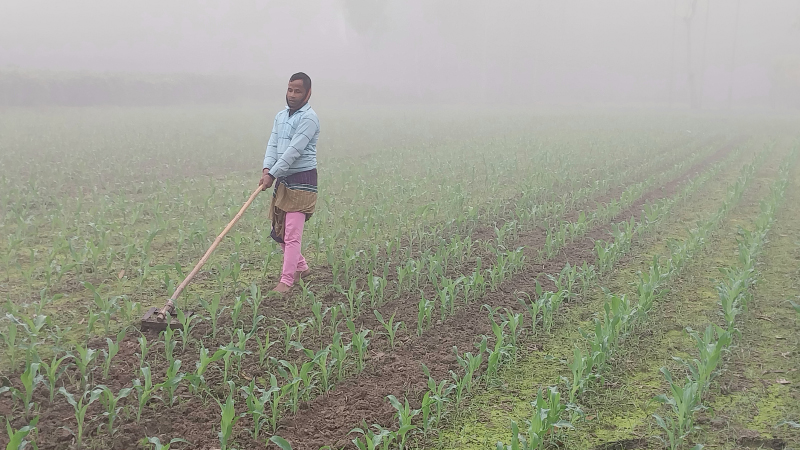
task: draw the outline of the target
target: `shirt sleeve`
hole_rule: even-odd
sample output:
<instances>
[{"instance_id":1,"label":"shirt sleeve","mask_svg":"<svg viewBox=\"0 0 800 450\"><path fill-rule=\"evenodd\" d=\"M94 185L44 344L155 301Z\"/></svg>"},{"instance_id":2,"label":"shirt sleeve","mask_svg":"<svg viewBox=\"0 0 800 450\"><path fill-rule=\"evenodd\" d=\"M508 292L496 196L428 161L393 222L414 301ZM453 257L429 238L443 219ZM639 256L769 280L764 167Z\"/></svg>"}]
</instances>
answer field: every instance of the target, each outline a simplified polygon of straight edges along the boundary
<instances>
[{"instance_id":1,"label":"shirt sleeve","mask_svg":"<svg viewBox=\"0 0 800 450\"><path fill-rule=\"evenodd\" d=\"M262 168L271 168L275 165L277 158L277 117L273 124L273 128L268 143L266 150Z\"/></svg>"},{"instance_id":2,"label":"shirt sleeve","mask_svg":"<svg viewBox=\"0 0 800 450\"><path fill-rule=\"evenodd\" d=\"M305 118L298 124L294 135L288 147L279 160L278 159L269 172L273 177L278 178L284 175L294 162L305 150L308 144L318 130L318 125L312 118Z\"/></svg>"}]
</instances>

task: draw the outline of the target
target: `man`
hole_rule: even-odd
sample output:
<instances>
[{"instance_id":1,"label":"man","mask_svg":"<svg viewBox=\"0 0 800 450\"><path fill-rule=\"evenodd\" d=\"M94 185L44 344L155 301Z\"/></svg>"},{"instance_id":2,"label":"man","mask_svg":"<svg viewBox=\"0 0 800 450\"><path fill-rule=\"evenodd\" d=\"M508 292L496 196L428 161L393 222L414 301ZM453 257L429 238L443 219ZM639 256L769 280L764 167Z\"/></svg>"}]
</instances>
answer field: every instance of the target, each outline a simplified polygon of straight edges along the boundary
<instances>
[{"instance_id":1,"label":"man","mask_svg":"<svg viewBox=\"0 0 800 450\"><path fill-rule=\"evenodd\" d=\"M305 223L314 212L317 195L316 145L320 130L318 117L308 102L311 95L311 80L309 76L301 72L290 76L286 98L287 108L279 112L276 116L263 163L262 176L259 183L263 190L275 185L269 213L272 223L271 237L280 244L284 253L282 273L279 282L273 291L283 294L288 293L296 281L309 272L309 267L301 252L302 235Z\"/></svg>"}]
</instances>

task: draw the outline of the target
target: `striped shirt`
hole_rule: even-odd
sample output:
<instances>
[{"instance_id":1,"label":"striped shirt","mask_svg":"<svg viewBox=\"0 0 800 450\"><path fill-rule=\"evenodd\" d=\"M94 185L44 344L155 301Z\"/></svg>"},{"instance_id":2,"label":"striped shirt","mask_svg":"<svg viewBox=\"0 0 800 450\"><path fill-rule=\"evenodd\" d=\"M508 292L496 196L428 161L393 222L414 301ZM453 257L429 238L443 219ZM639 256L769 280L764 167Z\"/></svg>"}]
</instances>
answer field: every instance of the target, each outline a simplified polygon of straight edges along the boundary
<instances>
[{"instance_id":1,"label":"striped shirt","mask_svg":"<svg viewBox=\"0 0 800 450\"><path fill-rule=\"evenodd\" d=\"M269 173L276 178L282 178L296 173L315 169L317 165L316 156L316 145L320 130L319 121L315 111L311 108L310 104L306 104L290 116L288 107L277 114L274 122L273 129L267 147L263 164L263 168L270 168Z\"/></svg>"}]
</instances>

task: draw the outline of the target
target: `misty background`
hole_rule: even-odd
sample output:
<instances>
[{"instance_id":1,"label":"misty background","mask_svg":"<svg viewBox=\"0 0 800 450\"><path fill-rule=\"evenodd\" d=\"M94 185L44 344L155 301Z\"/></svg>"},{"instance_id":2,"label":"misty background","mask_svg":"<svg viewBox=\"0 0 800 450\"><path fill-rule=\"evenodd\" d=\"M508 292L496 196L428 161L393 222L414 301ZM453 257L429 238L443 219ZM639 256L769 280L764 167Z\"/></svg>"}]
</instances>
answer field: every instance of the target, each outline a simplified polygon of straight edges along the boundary
<instances>
[{"instance_id":1,"label":"misty background","mask_svg":"<svg viewBox=\"0 0 800 450\"><path fill-rule=\"evenodd\" d=\"M256 102L280 108L287 79L292 72L306 71L314 81L313 103L344 106L369 104L530 105L637 105L705 110L800 109L800 0L501 0L497 1L425 0L186 1L88 1L0 0L0 105L154 105Z\"/></svg>"}]
</instances>

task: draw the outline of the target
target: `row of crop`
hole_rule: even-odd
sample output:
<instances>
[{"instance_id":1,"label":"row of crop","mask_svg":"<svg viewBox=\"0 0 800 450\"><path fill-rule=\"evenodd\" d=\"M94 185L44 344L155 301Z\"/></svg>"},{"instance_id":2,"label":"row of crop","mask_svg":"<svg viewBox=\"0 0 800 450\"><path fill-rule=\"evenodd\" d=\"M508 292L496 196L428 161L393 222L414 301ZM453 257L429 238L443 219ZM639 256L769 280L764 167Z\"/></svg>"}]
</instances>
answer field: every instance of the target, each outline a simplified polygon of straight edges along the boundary
<instances>
[{"instance_id":1,"label":"row of crop","mask_svg":"<svg viewBox=\"0 0 800 450\"><path fill-rule=\"evenodd\" d=\"M640 277L638 287L639 303L635 308L627 296L607 294L600 317L593 320L594 325L590 331L579 330L587 342L587 349L575 347L572 360L567 363L573 378L563 377L569 395L567 405L561 404L557 387L551 386L545 396L541 390L533 406L532 419L527 422L527 428L521 432L517 424L512 421L512 440L509 445L498 443L498 449L523 450L543 448L546 437L553 429L572 425L568 422L560 422L562 411L573 410L573 417L579 417L581 412L577 404L578 398L594 383L601 379L608 362L619 344L635 325L637 321L644 319L652 307L653 292L668 278L681 270L687 260L684 256L693 254L704 242L700 235L707 235L722 218L722 213L718 212L709 219L701 231L691 233L692 237L680 245L674 246L673 250L680 248L678 257L673 253L667 263L668 270L663 271L657 257L650 269L650 276ZM648 227L647 223L659 223L677 199L663 199L657 215L652 208L644 210L649 219L636 227L632 224L615 228L615 238L611 246L606 246L614 249L615 253L628 251L630 241L629 234L639 227ZM720 211L727 212L731 205L741 199L741 193L755 170L756 161L745 167L736 183L730 189ZM603 264L602 253L598 253L598 263Z\"/></svg>"},{"instance_id":2,"label":"row of crop","mask_svg":"<svg viewBox=\"0 0 800 450\"><path fill-rule=\"evenodd\" d=\"M70 234L68 230L57 224L61 223L57 209L52 214L53 220L49 221L54 239L45 257L44 264L38 265L33 263L38 256L31 254L27 261L17 258L16 253L26 239L24 224L29 223L20 219L16 234L9 235L8 248L4 255L7 276L12 259L27 283L33 290L34 279L41 279L44 283L40 296L51 301L55 297L48 292L54 284L59 283L66 274L77 270L80 274L87 270L92 273L100 269L101 259L106 272L121 261L125 277L137 276L139 287L154 275L164 280L164 285L168 290L175 285L169 274L174 270L179 277L184 274L178 264L152 264L161 257L152 254L154 239L169 231L168 215L175 215L175 210L165 210L162 197L156 196L147 203L152 222L143 239L128 232L131 227L121 227L120 238L109 238L112 228L121 226L119 221L105 218L111 207L88 213L93 217L89 224L91 237L85 241L83 246L73 238L67 238ZM253 247L246 237L254 233L234 233L234 249L227 261L216 261L211 272L220 288L224 289L226 280L233 281L233 292L239 285L239 276L247 263L241 251L242 245ZM346 250L354 240L352 231L340 236L341 229L358 230L372 227L367 222L351 227L338 228L335 235L320 235L321 227L315 227L315 239L311 240L319 251L322 247L332 251L334 243L344 241ZM177 253L179 257L183 243L187 238L201 245L209 233L209 226L202 217L191 225L190 229L178 228ZM368 248L350 253L363 255L365 261L375 265L376 244ZM276 252L270 248L261 248L261 252L264 256L264 272L276 258ZM131 209L130 225L135 225L142 215L144 202ZM260 237L260 243L270 246L271 242L267 235L269 230L263 227L254 234ZM400 248L400 235L394 240L388 240L387 253ZM420 245L424 236L435 236L436 233L422 232L416 242ZM428 207L435 212L438 207L432 204L422 211L422 226ZM201 202L207 210L212 196L207 196ZM409 232L409 239L412 243L415 239L414 233ZM76 208L80 211L82 207L79 199ZM352 261L352 255L347 256L344 261ZM381 215L384 221L391 218ZM232 197L230 204L236 204ZM118 241L119 246L114 245L114 241ZM373 266L370 273L376 272ZM334 257L335 262L341 258ZM182 204L193 204L189 201Z\"/></svg>"},{"instance_id":3,"label":"row of crop","mask_svg":"<svg viewBox=\"0 0 800 450\"><path fill-rule=\"evenodd\" d=\"M366 337L372 332L369 330L363 330L356 334L351 321L348 321L348 326L353 334L353 339L351 343L346 346L341 345L341 337L337 340L335 335L333 346L315 354L309 350L310 353L309 358L313 357L312 361L307 362L299 369L291 363L286 361L276 361L279 371L281 366L285 367L288 371L284 373L294 374L294 378L286 376L293 379L298 383L290 383L291 387L287 389L287 385L276 391L276 385L274 382L271 395L273 404L272 411L280 410L277 406L280 402L281 398L276 394L280 392L287 394L291 397L288 402L289 408L296 411L299 396L306 398L312 387L317 385L317 381L313 377L319 373L326 374L329 369L323 368L318 372L313 373L311 376L301 377L304 380L297 380L297 373L309 375L310 371L310 367L314 367L314 363L319 363L321 359L324 366L326 357L331 353L345 354L337 358L330 358L329 363L339 365L337 372L340 376L343 372L341 366L343 365L347 350L351 347L355 348L359 355L358 359L360 362L358 365L359 371L363 366L363 359L365 351L369 341ZM202 381L203 371L207 368L209 363L213 361L209 361L207 350L205 353L206 358L203 358L203 349L201 349L201 356L198 362L197 372L188 376L180 371L180 361L171 357L174 346L174 342L171 337L171 331L168 331L165 337L165 349L168 368L165 380L161 383L154 385L151 380L149 367L143 366L140 372L142 375L140 380L135 380L134 384L139 398L139 409L137 415L137 420L141 413L142 406L148 402L153 396L154 392L166 390L170 404L172 404L174 397L174 393L181 381L185 378L192 383L193 391L197 390L197 381ZM255 333L258 321L258 307L257 300L261 295L251 295L248 300L254 305L253 314L253 327L251 332L246 335L240 329L238 332L238 342L234 343L233 341L222 349L215 354L214 361L220 358L225 359L225 371L224 381L227 381L228 368L229 368L230 355L233 354L240 364L242 355L248 353L245 349L247 340L252 337ZM86 398L90 404L96 396L89 393L86 389L86 372L92 372L88 368L93 360L92 355L96 355L93 350L78 347L84 352L78 352L81 354L80 363L76 364L80 368L82 367L80 380L84 395L80 398ZM291 341L296 332L298 341L303 327L291 327L287 325L286 341L284 347L287 353L290 345L299 346L297 341ZM106 356L104 366L104 374L107 374L110 363L110 359L113 358L115 352L114 346L118 346L121 339L120 337L115 344L108 338L109 349L108 352L104 352ZM179 317L183 325L181 333L183 337L183 345L185 349L191 325L186 322L186 318ZM450 309L452 313L454 295L451 285L448 296L446 287L443 291L442 310L445 310L445 304L450 297ZM480 266L471 278L472 282L464 284L466 291L469 292L469 288L477 280L478 286L482 286L480 272ZM241 306L242 296L240 296L231 311L233 323L238 324L237 313L241 311ZM208 308L212 318L216 318L219 305L219 298L217 295L211 305L203 305ZM512 267L519 267L522 261L513 255L520 255L518 250L514 252L509 252L509 257L505 259L510 261ZM32 361L38 359L31 356L29 351L26 365L27 367L25 373L34 373L34 379L36 370L32 371L31 367L36 367ZM259 342L260 356L262 364L264 360L264 350L269 348L270 344L267 337L266 343ZM490 269L489 273L492 283L502 281L502 276L495 277ZM391 341L392 330L396 332L398 323L393 328L390 321L387 331ZM142 355L141 360L144 361L146 353L146 340L142 348ZM125 397L130 391L122 390L119 395L118 400ZM253 396L252 394L248 396L248 405L259 403L252 400ZM80 430L82 427L82 421L79 417L77 420ZM353 309L352 304L349 310L351 315L350 319L352 320ZM321 320L318 320L317 328L321 330ZM51 363L50 367L58 368L58 364ZM111 412L107 411L108 417L115 417ZM51 399L53 387L55 383L51 381ZM327 381L323 381L321 385L328 386ZM418 321L418 328L422 326L420 325L424 320ZM262 402L261 406L263 410L264 396L262 396ZM272 424L274 424L276 420L273 414ZM99 392L99 387L91 392ZM430 322L430 314L428 314L427 321ZM300 386L300 381L303 381L302 386L302 390ZM216 326L214 326L214 334L216 334ZM79 407L75 412L82 411ZM318 313L316 319L321 319ZM116 407L116 402L113 402L113 406ZM29 404L25 403L26 410ZM468 295L465 295L465 299L468 299ZM62 357L59 363L65 359ZM323 392L327 388L323 386ZM215 320L211 320L215 325ZM331 329L336 329L333 325ZM339 342L338 347L335 342ZM34 384L31 388L36 388ZM142 338L139 343L142 344ZM57 360L54 358L53 363ZM323 379L327 378L323 375ZM123 392L128 392L123 395Z\"/></svg>"},{"instance_id":4,"label":"row of crop","mask_svg":"<svg viewBox=\"0 0 800 450\"><path fill-rule=\"evenodd\" d=\"M728 193L719 210L708 219L690 232L690 237L682 243L672 243L670 257L663 265L656 255L647 273L639 273L637 288L638 303L634 306L626 295L615 295L608 292L599 318L594 318L592 330L579 330L586 341L586 350L576 346L571 360L567 364L573 378L561 377L569 394L566 405L561 402L561 396L556 385L540 391L532 405L532 418L526 422L526 429L520 430L516 422L511 423L512 438L510 444L497 443L498 450L530 450L544 448L548 434L555 440L554 430L572 426L571 422L562 420L563 414L569 410L572 422L584 414L577 404L578 399L593 384L601 380L608 362L627 334L645 320L650 312L663 284L682 270L688 261L706 242L706 238L718 225L733 205L739 201L744 189L763 157L744 167L736 183L728 189ZM674 199L663 199L660 215L646 209L645 216L651 219L643 223L658 223L671 207Z\"/></svg>"},{"instance_id":5,"label":"row of crop","mask_svg":"<svg viewBox=\"0 0 800 450\"><path fill-rule=\"evenodd\" d=\"M397 411L398 429L385 428L378 424L353 430L363 435L352 440L359 449L369 449L403 447L409 433L416 432L426 435L439 424L448 404L456 407L461 406L464 400L482 381L489 384L496 380L501 366L517 358L519 345L525 329L525 316L508 309L501 311L484 304L488 314L494 339L493 345L489 345L489 337L483 336L478 345L477 353L455 351L456 359L461 369L458 373L451 371L451 379L436 381L423 365L423 369L428 377L428 390L424 394L419 409L410 409L407 399L404 405L392 397L388 399ZM596 276L595 267L585 263L582 267L573 267L567 264L558 277L551 277L557 288L556 292L544 291L538 286L535 299L524 293L519 302L530 315L530 336L536 334L537 325L541 323L544 331L549 332L555 313L563 301L577 297L590 286ZM534 427L543 439L548 429L556 423L561 424L560 417L562 411L569 408L559 405L560 394L555 386L547 393L540 392L536 403L542 408L543 414L534 414ZM657 220L652 220L636 230L644 231L656 225L662 216L669 212L669 208L660 208ZM714 166L703 180L711 179L720 167ZM688 196L689 192L683 190L675 200ZM694 183L693 190L698 188L704 183ZM411 420L419 416L415 423Z\"/></svg>"},{"instance_id":6,"label":"row of crop","mask_svg":"<svg viewBox=\"0 0 800 450\"><path fill-rule=\"evenodd\" d=\"M720 268L721 277L718 281L716 288L719 299L720 312L724 322L722 326L712 323L701 333L687 327L686 331L696 344L697 358L689 360L673 357L686 371L684 380L676 379L667 367L662 367L661 371L670 388L668 393L657 396L656 400L667 406L668 415L654 415L656 423L665 433L664 444L672 450L680 449L696 429L694 414L706 408L702 401L707 395L712 381L718 374L719 366L738 333L736 328L737 316L747 311L748 304L752 299L752 288L758 277L755 264L775 218L776 210L783 202L790 169L795 153L780 167L778 180L772 186L769 195L760 204L761 210L759 215L753 222L753 230L739 229L737 265ZM703 445L697 444L693 449L701 449Z\"/></svg>"}]
</instances>

